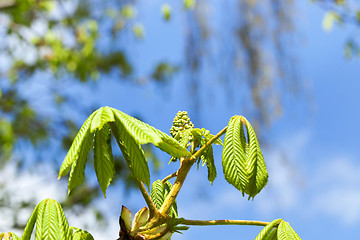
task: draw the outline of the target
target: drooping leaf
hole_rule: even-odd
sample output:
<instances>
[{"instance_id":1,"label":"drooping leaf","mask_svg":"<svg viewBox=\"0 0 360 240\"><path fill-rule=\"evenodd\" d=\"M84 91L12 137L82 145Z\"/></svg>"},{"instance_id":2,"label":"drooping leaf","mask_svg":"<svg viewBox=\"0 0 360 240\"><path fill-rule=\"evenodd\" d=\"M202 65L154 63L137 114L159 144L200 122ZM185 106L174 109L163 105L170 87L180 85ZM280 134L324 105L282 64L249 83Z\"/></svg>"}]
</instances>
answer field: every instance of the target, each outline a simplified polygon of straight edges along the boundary
<instances>
[{"instance_id":1,"label":"drooping leaf","mask_svg":"<svg viewBox=\"0 0 360 240\"><path fill-rule=\"evenodd\" d=\"M281 220L282 219L277 219L275 220L274 220L265 226L262 230L258 235L255 240L276 240L276 234L277 226Z\"/></svg>"},{"instance_id":2,"label":"drooping leaf","mask_svg":"<svg viewBox=\"0 0 360 240\"><path fill-rule=\"evenodd\" d=\"M210 181L211 185L215 179L217 175L217 173L214 161L213 151L213 147L211 146L209 146L204 152L201 156L202 163L207 165L208 175L208 180Z\"/></svg>"},{"instance_id":3,"label":"drooping leaf","mask_svg":"<svg viewBox=\"0 0 360 240\"><path fill-rule=\"evenodd\" d=\"M106 198L106 191L112 180L115 172L112 152L111 143L111 133L109 125L104 125L102 129L95 131L94 144L94 161L95 169L98 181L105 198Z\"/></svg>"},{"instance_id":4,"label":"drooping leaf","mask_svg":"<svg viewBox=\"0 0 360 240\"><path fill-rule=\"evenodd\" d=\"M69 179L68 186L68 195L71 191L71 190L78 186L84 181L85 175L85 170L88 156L92 143L93 135L89 134L84 140L80 154L78 159L72 163Z\"/></svg>"},{"instance_id":5,"label":"drooping leaf","mask_svg":"<svg viewBox=\"0 0 360 240\"><path fill-rule=\"evenodd\" d=\"M58 179L66 175L69 171L74 162L80 160L82 162L83 158L87 158L91 145L92 134L90 132L90 126L93 118L96 113L96 111L90 115L84 123L80 129L73 142L63 162L59 171L59 175Z\"/></svg>"},{"instance_id":6,"label":"drooping leaf","mask_svg":"<svg viewBox=\"0 0 360 240\"><path fill-rule=\"evenodd\" d=\"M259 193L266 185L268 181L268 174L264 159L254 130L251 125L246 118L243 117L247 131L248 137L249 139L247 156L248 158L247 164L249 173L251 173L248 191L249 196L253 197Z\"/></svg>"},{"instance_id":7,"label":"drooping leaf","mask_svg":"<svg viewBox=\"0 0 360 240\"><path fill-rule=\"evenodd\" d=\"M244 194L248 194L250 198L258 194L265 186L268 180L268 175L265 163L254 131L249 122L243 116L235 116L230 119L225 136L223 152L223 158L222 162L225 179ZM247 135L248 139L246 139L244 129L244 123L247 130Z\"/></svg>"},{"instance_id":8,"label":"drooping leaf","mask_svg":"<svg viewBox=\"0 0 360 240\"><path fill-rule=\"evenodd\" d=\"M103 107L102 107L97 110L96 111L91 123L91 127L90 130L92 134L97 128L97 130L101 130L106 123L115 121L113 113L111 108L107 106Z\"/></svg>"},{"instance_id":9,"label":"drooping leaf","mask_svg":"<svg viewBox=\"0 0 360 240\"><path fill-rule=\"evenodd\" d=\"M32 234L37 218L38 213L38 209L41 204L45 204L42 202L36 206L29 218L25 227L23 234L21 238L23 240L30 240Z\"/></svg>"},{"instance_id":10,"label":"drooping leaf","mask_svg":"<svg viewBox=\"0 0 360 240\"><path fill-rule=\"evenodd\" d=\"M0 236L0 240L20 240L20 239L15 233L11 232L6 232L8 233L1 233Z\"/></svg>"},{"instance_id":11,"label":"drooping leaf","mask_svg":"<svg viewBox=\"0 0 360 240\"><path fill-rule=\"evenodd\" d=\"M161 143L161 138L154 131L151 126L141 121L122 112L116 109L112 108L112 110L114 114L116 119L123 123L124 126L129 133L134 139L136 143L140 145L150 143L154 143L152 144L157 145L160 141Z\"/></svg>"},{"instance_id":12,"label":"drooping leaf","mask_svg":"<svg viewBox=\"0 0 360 240\"><path fill-rule=\"evenodd\" d=\"M162 150L177 158L187 156L191 156L187 149L183 147L174 139L166 134L155 128L145 123L122 112L116 109L112 109L113 112L116 118L122 123L129 133L135 140L137 144L143 145L141 144L151 143Z\"/></svg>"},{"instance_id":13,"label":"drooping leaf","mask_svg":"<svg viewBox=\"0 0 360 240\"><path fill-rule=\"evenodd\" d=\"M147 186L149 187L150 183L150 176L148 164L144 154L144 152L140 146L130 134L121 121L115 116L115 125L113 126L117 129L113 129L113 133L119 145L121 151L133 175Z\"/></svg>"},{"instance_id":14,"label":"drooping leaf","mask_svg":"<svg viewBox=\"0 0 360 240\"><path fill-rule=\"evenodd\" d=\"M278 227L277 234L277 238L280 240L301 240L301 239L298 235L289 224L289 223L285 221L281 221Z\"/></svg>"}]
</instances>

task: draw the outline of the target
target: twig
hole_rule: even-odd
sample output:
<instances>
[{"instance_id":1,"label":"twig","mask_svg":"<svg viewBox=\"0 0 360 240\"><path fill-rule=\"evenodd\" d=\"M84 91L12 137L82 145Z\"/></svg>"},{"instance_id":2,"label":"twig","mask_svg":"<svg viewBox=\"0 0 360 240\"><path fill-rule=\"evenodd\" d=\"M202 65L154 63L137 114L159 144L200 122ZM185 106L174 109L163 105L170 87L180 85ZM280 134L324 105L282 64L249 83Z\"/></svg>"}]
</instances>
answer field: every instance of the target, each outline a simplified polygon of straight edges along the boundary
<instances>
[{"instance_id":1,"label":"twig","mask_svg":"<svg viewBox=\"0 0 360 240\"><path fill-rule=\"evenodd\" d=\"M165 177L161 182L164 184L169 180L172 178L176 177L178 173L179 172L175 172Z\"/></svg>"},{"instance_id":2,"label":"twig","mask_svg":"<svg viewBox=\"0 0 360 240\"><path fill-rule=\"evenodd\" d=\"M221 225L246 225L261 226L265 226L270 223L268 222L262 221L242 220L190 220L184 219L181 224L187 225L202 226Z\"/></svg>"}]
</instances>

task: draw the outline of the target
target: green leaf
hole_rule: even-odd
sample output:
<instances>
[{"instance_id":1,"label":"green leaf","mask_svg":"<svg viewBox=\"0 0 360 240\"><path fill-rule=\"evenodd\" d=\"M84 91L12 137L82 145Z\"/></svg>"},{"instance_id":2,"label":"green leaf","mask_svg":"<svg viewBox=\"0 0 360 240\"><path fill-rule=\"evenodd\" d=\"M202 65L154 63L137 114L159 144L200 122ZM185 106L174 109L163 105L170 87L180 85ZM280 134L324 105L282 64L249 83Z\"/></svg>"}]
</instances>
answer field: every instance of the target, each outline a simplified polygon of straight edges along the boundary
<instances>
[{"instance_id":1,"label":"green leaf","mask_svg":"<svg viewBox=\"0 0 360 240\"><path fill-rule=\"evenodd\" d=\"M84 230L72 227L75 231L72 236L72 240L94 240L93 236L91 234Z\"/></svg>"},{"instance_id":2,"label":"green leaf","mask_svg":"<svg viewBox=\"0 0 360 240\"><path fill-rule=\"evenodd\" d=\"M130 134L123 123L115 115L115 126L114 124L115 129L112 129L115 137L119 145L121 151L131 171L134 176L145 184L149 189L150 181L150 176L148 164L144 154L144 152L140 146Z\"/></svg>"},{"instance_id":3,"label":"green leaf","mask_svg":"<svg viewBox=\"0 0 360 240\"><path fill-rule=\"evenodd\" d=\"M249 122L243 116L235 116L230 119L225 137L224 144L222 162L225 179L244 194L248 194L250 199L259 193L265 186L268 180L268 175L265 163L254 131ZM244 129L244 123L247 131L248 140L246 139Z\"/></svg>"},{"instance_id":4,"label":"green leaf","mask_svg":"<svg viewBox=\"0 0 360 240\"><path fill-rule=\"evenodd\" d=\"M115 118L123 124L125 128L134 139L137 144L141 145L149 143L153 143L155 145L162 141L161 140L160 136L155 132L151 126L141 121L122 112L116 109L112 108L112 110L115 116Z\"/></svg>"},{"instance_id":5,"label":"green leaf","mask_svg":"<svg viewBox=\"0 0 360 240\"><path fill-rule=\"evenodd\" d=\"M37 216L36 227L35 239L60 239L58 240L68 239L69 235L69 226L62 209L59 203L51 199L47 199L42 201L44 204L39 205L39 211Z\"/></svg>"},{"instance_id":6,"label":"green leaf","mask_svg":"<svg viewBox=\"0 0 360 240\"><path fill-rule=\"evenodd\" d=\"M190 138L191 132L192 129L190 128L191 129L187 129L179 133L183 134L182 135L181 139L180 140L180 145L185 148L186 148L186 147L188 144Z\"/></svg>"},{"instance_id":7,"label":"green leaf","mask_svg":"<svg viewBox=\"0 0 360 240\"><path fill-rule=\"evenodd\" d=\"M115 121L113 113L111 108L107 106L99 108L97 111L96 111L93 119L91 123L91 128L90 130L92 134L97 128L97 130L101 130L106 123Z\"/></svg>"},{"instance_id":8,"label":"green leaf","mask_svg":"<svg viewBox=\"0 0 360 240\"><path fill-rule=\"evenodd\" d=\"M88 153L90 149L90 147L92 136L90 132L90 127L92 120L96 113L96 111L89 116L80 129L73 142L61 166L58 179L59 179L64 176L69 172L70 168L73 164L75 162L80 159L80 162L82 158L87 158Z\"/></svg>"},{"instance_id":9,"label":"green leaf","mask_svg":"<svg viewBox=\"0 0 360 240\"><path fill-rule=\"evenodd\" d=\"M282 219L278 219L274 220L265 226L262 230L258 235L255 240L275 240L276 238L276 234L277 226L281 220Z\"/></svg>"},{"instance_id":10,"label":"green leaf","mask_svg":"<svg viewBox=\"0 0 360 240\"><path fill-rule=\"evenodd\" d=\"M259 193L266 185L268 181L268 174L264 159L254 130L251 125L246 118L243 117L247 131L248 136L249 140L249 146L247 154L248 159L247 163L248 171L251 173L249 181L250 179L248 190L249 197L253 197Z\"/></svg>"},{"instance_id":11,"label":"green leaf","mask_svg":"<svg viewBox=\"0 0 360 240\"><path fill-rule=\"evenodd\" d=\"M151 192L150 196L155 205L157 209L160 209L164 201L165 197L165 190L164 185L161 180L157 180L152 183Z\"/></svg>"},{"instance_id":12,"label":"green leaf","mask_svg":"<svg viewBox=\"0 0 360 240\"><path fill-rule=\"evenodd\" d=\"M110 129L108 125L104 125L102 129L95 131L94 144L94 160L95 170L99 184L103 193L106 199L106 191L112 180L115 172L112 152L111 143L111 133Z\"/></svg>"},{"instance_id":13,"label":"green leaf","mask_svg":"<svg viewBox=\"0 0 360 240\"><path fill-rule=\"evenodd\" d=\"M88 134L90 135L87 135L83 142L82 147L82 149L77 160L72 163L69 179L68 188L68 195L71 191L71 190L78 186L84 181L85 175L85 170L88 156L92 143L93 135Z\"/></svg>"},{"instance_id":14,"label":"green leaf","mask_svg":"<svg viewBox=\"0 0 360 240\"><path fill-rule=\"evenodd\" d=\"M29 218L25 227L23 234L21 238L23 240L30 240L31 238L32 233L35 225L38 213L38 209L41 204L45 204L41 202L41 203L36 206Z\"/></svg>"},{"instance_id":15,"label":"green leaf","mask_svg":"<svg viewBox=\"0 0 360 240\"><path fill-rule=\"evenodd\" d=\"M134 139L135 139L136 143L142 145L142 144L151 143L162 150L177 158L181 157L190 156L191 154L174 139L166 134L155 128L145 123L122 112L116 109L112 108L115 118L122 122L125 128Z\"/></svg>"},{"instance_id":16,"label":"green leaf","mask_svg":"<svg viewBox=\"0 0 360 240\"><path fill-rule=\"evenodd\" d=\"M160 209L165 199L171 190L172 186L170 182L168 180L164 185L161 180L155 180L157 181L153 182L151 190L151 198L153 201L157 209ZM176 201L171 205L169 216L176 218L177 216L177 206Z\"/></svg>"},{"instance_id":17,"label":"green leaf","mask_svg":"<svg viewBox=\"0 0 360 240\"><path fill-rule=\"evenodd\" d=\"M298 235L291 227L288 222L284 221L281 221L278 227L277 234L277 238L280 240L301 240L301 239Z\"/></svg>"},{"instance_id":18,"label":"green leaf","mask_svg":"<svg viewBox=\"0 0 360 240\"><path fill-rule=\"evenodd\" d=\"M8 233L1 233L0 235L0 239L9 240L20 240L20 239L15 233L11 232L6 232Z\"/></svg>"},{"instance_id":19,"label":"green leaf","mask_svg":"<svg viewBox=\"0 0 360 240\"><path fill-rule=\"evenodd\" d=\"M206 163L208 171L208 180L210 181L211 185L215 179L217 175L217 173L214 161L213 151L213 147L211 146L209 146L204 152L201 156L201 159L203 163L203 165Z\"/></svg>"}]
</instances>

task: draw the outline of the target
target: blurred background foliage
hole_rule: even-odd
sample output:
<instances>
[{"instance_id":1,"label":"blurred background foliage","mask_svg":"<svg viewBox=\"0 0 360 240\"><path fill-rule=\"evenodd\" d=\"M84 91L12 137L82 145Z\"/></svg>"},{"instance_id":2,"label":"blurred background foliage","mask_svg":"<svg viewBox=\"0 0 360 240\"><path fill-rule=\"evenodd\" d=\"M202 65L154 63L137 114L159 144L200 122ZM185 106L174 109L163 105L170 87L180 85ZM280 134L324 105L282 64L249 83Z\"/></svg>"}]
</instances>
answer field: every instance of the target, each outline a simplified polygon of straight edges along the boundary
<instances>
[{"instance_id":1,"label":"blurred background foliage","mask_svg":"<svg viewBox=\"0 0 360 240\"><path fill-rule=\"evenodd\" d=\"M183 59L175 64L166 60L154 63L153 70L144 77L137 73L129 57L132 53L131 45L146 38L146 30L138 10L144 2L133 0L79 0L75 1L61 0L57 1L37 0L0 0L0 163L3 168L10 159L18 165L19 171L25 171L22 167L29 160L23 152L36 149L36 155L46 151L48 161L53 161L56 170L61 159L55 158L68 149L84 118L94 110L77 98L76 93L67 91L70 85L87 84L99 84L108 78L121 84L130 82L140 87L151 81L157 83L158 88L163 88L168 83L177 79L175 75L182 73L194 103L193 110L201 117L201 92L208 92L211 96L213 85L226 93L229 102L238 102L253 121L255 126L271 124L274 119L281 114L283 101L287 94L295 94L302 91L302 84L295 69L296 55L293 46L296 39L294 19L295 2L291 0L258 1L254 0L236 0L219 3L203 0L185 0L178 3L166 2L159 6L159 13L164 21L171 21L173 14L181 14L185 20ZM330 29L336 23L351 22L358 26L360 19L359 7L356 1L319 1L313 1L327 10L324 20L324 29ZM63 203L64 207L78 205L85 207L100 194L97 185L83 184ZM346 56L359 55L356 39L351 37L345 48ZM131 177L120 160L116 170L123 174L116 174L131 187ZM153 160L155 169L159 168L158 161L151 147L147 145L146 152ZM211 15L214 3L218 7L220 17L215 22ZM3 199L0 203L1 208L8 208L11 204ZM51 145L60 139L63 145ZM14 227L21 227L14 217ZM24 202L24 206L31 206L36 203ZM233 85L239 86L240 90L234 90ZM133 44L126 44L130 38Z\"/></svg>"}]
</instances>

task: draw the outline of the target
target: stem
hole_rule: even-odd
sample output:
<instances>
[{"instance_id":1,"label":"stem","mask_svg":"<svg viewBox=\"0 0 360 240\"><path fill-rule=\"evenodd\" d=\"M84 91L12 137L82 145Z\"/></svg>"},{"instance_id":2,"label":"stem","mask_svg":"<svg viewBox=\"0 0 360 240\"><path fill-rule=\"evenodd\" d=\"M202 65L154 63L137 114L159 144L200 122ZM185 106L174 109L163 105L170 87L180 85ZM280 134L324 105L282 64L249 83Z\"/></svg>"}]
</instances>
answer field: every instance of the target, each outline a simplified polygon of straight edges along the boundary
<instances>
[{"instance_id":1,"label":"stem","mask_svg":"<svg viewBox=\"0 0 360 240\"><path fill-rule=\"evenodd\" d=\"M162 214L167 214L171 206L175 200L186 178L188 173L198 157L200 157L206 149L208 147L213 144L216 140L226 132L227 127L223 129L212 138L196 152L189 158L188 157L180 159L181 164L179 169L177 172L177 177L170 192L164 201L164 202L159 211Z\"/></svg>"},{"instance_id":2,"label":"stem","mask_svg":"<svg viewBox=\"0 0 360 240\"><path fill-rule=\"evenodd\" d=\"M164 178L161 182L164 184L165 183L170 179L177 176L178 172L175 172L171 174Z\"/></svg>"},{"instance_id":3,"label":"stem","mask_svg":"<svg viewBox=\"0 0 360 240\"><path fill-rule=\"evenodd\" d=\"M149 209L150 213L150 218L155 215L158 211L152 200L145 187L144 183L135 177L131 169L132 168L129 168L140 191ZM109 125L113 134L114 134L116 141L120 149L122 150L122 145L119 141L119 134L116 126L114 122L108 122Z\"/></svg>"},{"instance_id":4,"label":"stem","mask_svg":"<svg viewBox=\"0 0 360 240\"><path fill-rule=\"evenodd\" d=\"M268 222L261 221L243 220L190 220L184 219L182 223L181 224L187 225L202 226L221 225L246 225L261 226L265 226L270 223Z\"/></svg>"}]
</instances>

